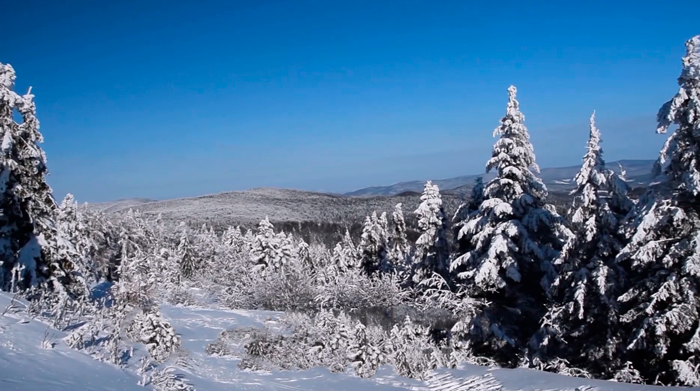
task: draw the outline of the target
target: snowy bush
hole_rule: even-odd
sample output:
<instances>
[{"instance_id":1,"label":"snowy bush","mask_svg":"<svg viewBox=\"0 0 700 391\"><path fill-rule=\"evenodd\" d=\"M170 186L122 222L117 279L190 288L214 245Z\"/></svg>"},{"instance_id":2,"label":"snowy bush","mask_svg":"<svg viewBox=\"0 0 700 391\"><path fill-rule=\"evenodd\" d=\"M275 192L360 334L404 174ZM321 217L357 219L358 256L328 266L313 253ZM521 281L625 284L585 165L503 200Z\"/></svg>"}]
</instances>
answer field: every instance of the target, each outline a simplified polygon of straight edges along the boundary
<instances>
[{"instance_id":1,"label":"snowy bush","mask_svg":"<svg viewBox=\"0 0 700 391\"><path fill-rule=\"evenodd\" d=\"M141 313L136 315L130 324L126 325L126 334L132 341L145 344L148 350L151 359L156 362L161 363L167 360L181 345L181 340L167 321L163 320L158 312L153 312L149 313Z\"/></svg>"},{"instance_id":2,"label":"snowy bush","mask_svg":"<svg viewBox=\"0 0 700 391\"><path fill-rule=\"evenodd\" d=\"M184 376L175 373L175 368L171 367L166 367L168 368L154 370L148 377L149 383L152 384L155 391L195 391L195 389Z\"/></svg>"}]
</instances>

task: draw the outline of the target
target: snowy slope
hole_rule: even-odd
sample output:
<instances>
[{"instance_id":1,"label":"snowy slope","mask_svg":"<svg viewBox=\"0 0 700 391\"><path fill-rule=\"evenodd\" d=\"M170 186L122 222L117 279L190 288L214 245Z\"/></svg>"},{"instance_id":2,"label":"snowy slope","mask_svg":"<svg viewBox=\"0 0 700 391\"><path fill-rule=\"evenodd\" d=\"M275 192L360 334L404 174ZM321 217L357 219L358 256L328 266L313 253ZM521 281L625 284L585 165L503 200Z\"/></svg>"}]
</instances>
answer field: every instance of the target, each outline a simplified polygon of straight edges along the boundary
<instances>
[{"instance_id":1,"label":"snowy slope","mask_svg":"<svg viewBox=\"0 0 700 391\"><path fill-rule=\"evenodd\" d=\"M30 320L22 313L9 312L0 318L0 391L64 391L87 390L102 391L137 390L142 391L146 389L137 385L138 378L135 374L127 372L109 364L96 361L92 357L70 348L60 340L65 334L49 328L49 334L53 336L56 343L53 349L42 349L41 344L48 326L35 320ZM0 313L6 309L12 298L7 293L0 293Z\"/></svg>"},{"instance_id":2,"label":"snowy slope","mask_svg":"<svg viewBox=\"0 0 700 391\"><path fill-rule=\"evenodd\" d=\"M190 352L189 359L178 370L200 391L254 390L259 391L300 390L377 391L381 390L470 391L582 391L586 390L609 391L648 391L674 389L689 390L694 388L662 388L574 378L525 369L497 369L468 365L456 370L438 369L426 382L399 377L388 367L382 367L373 379L360 379L348 373L332 374L322 367L305 371L262 373L241 371L237 368L238 360L208 356L204 352L206 345L215 341L222 330L235 327L262 326L264 322L274 321L281 313L261 311L240 311L162 306L161 310L182 337L183 347ZM34 320L27 320L20 314L9 313L0 318L0 391L148 390L137 385L138 377L135 372L135 358L125 371L109 364L96 361L87 355L69 348L58 338L54 349L42 349L40 345L47 325ZM11 297L5 293L0 293L0 314L7 306ZM143 349L137 345L134 357L141 356ZM50 330L57 338L65 334Z\"/></svg>"}]
</instances>

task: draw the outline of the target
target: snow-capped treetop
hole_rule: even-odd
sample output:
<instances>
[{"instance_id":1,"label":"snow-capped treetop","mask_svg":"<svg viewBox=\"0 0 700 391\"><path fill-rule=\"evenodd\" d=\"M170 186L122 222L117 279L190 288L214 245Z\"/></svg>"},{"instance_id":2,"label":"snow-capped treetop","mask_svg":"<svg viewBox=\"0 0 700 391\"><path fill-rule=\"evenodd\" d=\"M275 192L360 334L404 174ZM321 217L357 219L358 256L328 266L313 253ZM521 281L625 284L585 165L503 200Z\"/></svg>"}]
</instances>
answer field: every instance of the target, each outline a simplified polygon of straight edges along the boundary
<instances>
[{"instance_id":1,"label":"snow-capped treetop","mask_svg":"<svg viewBox=\"0 0 700 391\"><path fill-rule=\"evenodd\" d=\"M440 272L445 278L447 274L449 251L449 247L446 237L446 216L443 208L442 201L438 186L427 180L425 185L423 194L421 197L421 203L414 212L418 218L418 225L422 235L416 240L416 254L415 261L417 270L414 276L414 282L419 283L423 280L431 276L433 272Z\"/></svg>"},{"instance_id":2,"label":"snow-capped treetop","mask_svg":"<svg viewBox=\"0 0 700 391\"><path fill-rule=\"evenodd\" d=\"M590 119L590 131L586 154L584 156L581 168L574 178L578 187L570 193L575 196L570 214L574 229L580 235L585 236L585 241L591 241L597 235L599 230L603 229L606 235L614 235L617 230L618 223L630 209L632 203L627 196L629 186L624 179L612 171L606 168L601 145L601 135L595 124L595 111ZM613 214L606 216L600 215L606 211ZM605 227L599 225L604 223Z\"/></svg>"},{"instance_id":3,"label":"snow-capped treetop","mask_svg":"<svg viewBox=\"0 0 700 391\"><path fill-rule=\"evenodd\" d=\"M59 216L64 215L65 217L69 217L74 218L77 211L77 203L74 198L73 194L68 193L64 198L58 208L57 213Z\"/></svg>"},{"instance_id":4,"label":"snow-capped treetop","mask_svg":"<svg viewBox=\"0 0 700 391\"><path fill-rule=\"evenodd\" d=\"M386 234L384 235L388 234L388 220L386 212L382 212L378 220L378 223L381 228L381 230Z\"/></svg>"},{"instance_id":5,"label":"snow-capped treetop","mask_svg":"<svg viewBox=\"0 0 700 391\"><path fill-rule=\"evenodd\" d=\"M401 203L398 203L395 207L392 216L393 230L389 242L389 255L390 269L399 273L403 279L406 275L406 273L410 268L411 245L407 239L406 226Z\"/></svg>"},{"instance_id":6,"label":"snow-capped treetop","mask_svg":"<svg viewBox=\"0 0 700 391\"><path fill-rule=\"evenodd\" d=\"M270 221L268 216L267 216L262 220L261 220L258 226L258 235L263 235L267 236L274 235L274 227Z\"/></svg>"},{"instance_id":7,"label":"snow-capped treetop","mask_svg":"<svg viewBox=\"0 0 700 391\"><path fill-rule=\"evenodd\" d=\"M275 234L274 227L267 217L258 224L258 231L251 246L250 255L254 271L259 272L268 273L272 271L278 271L287 264L290 259L294 256L294 244L293 237L282 232Z\"/></svg>"},{"instance_id":8,"label":"snow-capped treetop","mask_svg":"<svg viewBox=\"0 0 700 391\"><path fill-rule=\"evenodd\" d=\"M179 235L179 239L177 247L177 252L179 259L180 270L183 277L188 278L192 277L197 272L198 264L198 258L195 254L190 237L190 232L187 226L182 222L179 227L180 230Z\"/></svg>"},{"instance_id":9,"label":"snow-capped treetop","mask_svg":"<svg viewBox=\"0 0 700 391\"><path fill-rule=\"evenodd\" d=\"M352 238L348 229L346 229L342 242L344 247L350 251L354 256L357 250Z\"/></svg>"},{"instance_id":10,"label":"snow-capped treetop","mask_svg":"<svg viewBox=\"0 0 700 391\"><path fill-rule=\"evenodd\" d=\"M424 191L421 197L421 203L415 211L414 213L418 216L418 225L421 230L427 230L432 226L440 225L445 219L444 213L442 210L442 200L438 186L433 184L431 181L427 181L424 188Z\"/></svg>"},{"instance_id":11,"label":"snow-capped treetop","mask_svg":"<svg viewBox=\"0 0 700 391\"><path fill-rule=\"evenodd\" d=\"M371 216L367 216L364 223L361 239L358 250L360 251L361 264L367 274L372 274L381 268L386 265L388 239L386 214L382 214L380 219L374 211Z\"/></svg>"},{"instance_id":12,"label":"snow-capped treetop","mask_svg":"<svg viewBox=\"0 0 700 391\"><path fill-rule=\"evenodd\" d=\"M394 210L392 214L392 223L393 221L395 230L398 231L403 232L405 235L405 226L406 228L402 207L402 203L398 203L397 205L396 203Z\"/></svg>"},{"instance_id":13,"label":"snow-capped treetop","mask_svg":"<svg viewBox=\"0 0 700 391\"><path fill-rule=\"evenodd\" d=\"M222 243L227 246L241 246L243 239L243 235L240 226L229 226L224 232L221 239Z\"/></svg>"},{"instance_id":14,"label":"snow-capped treetop","mask_svg":"<svg viewBox=\"0 0 700 391\"><path fill-rule=\"evenodd\" d=\"M405 222L401 203L398 203L395 207L392 217L393 227L394 228L391 240L391 248L392 246L391 254L393 262L403 262L406 258L409 252L410 248L406 234L406 224Z\"/></svg>"},{"instance_id":15,"label":"snow-capped treetop","mask_svg":"<svg viewBox=\"0 0 700 391\"><path fill-rule=\"evenodd\" d=\"M13 67L9 64L4 64L0 63L0 86L10 89L14 86L15 78L16 80L16 75Z\"/></svg>"},{"instance_id":16,"label":"snow-capped treetop","mask_svg":"<svg viewBox=\"0 0 700 391\"><path fill-rule=\"evenodd\" d=\"M672 124L678 125L678 129L668 138L661 152L655 167L655 173L663 175L676 184L679 188L696 195L700 194L700 163L697 159L696 152L700 147L700 143L696 136L700 129L700 35L692 38L686 42L687 53L683 60L683 69L678 80L680 88L678 92L671 100L664 104L657 115L657 133L665 133Z\"/></svg>"},{"instance_id":17,"label":"snow-capped treetop","mask_svg":"<svg viewBox=\"0 0 700 391\"><path fill-rule=\"evenodd\" d=\"M519 103L516 99L516 87L510 86L508 90L509 96L506 115L501 119L500 124L494 131L494 136L501 136L494 146L492 156L487 163L486 168L487 173L494 169L498 170L498 176L487 185L485 191L489 196L500 198L507 202L514 201L524 194L528 194L534 199L526 201L538 204L546 197L547 191L545 186L540 179L535 176L533 172L539 173L539 168L535 161L534 149L529 139L529 135L524 123L524 116L519 109Z\"/></svg>"},{"instance_id":18,"label":"snow-capped treetop","mask_svg":"<svg viewBox=\"0 0 700 391\"><path fill-rule=\"evenodd\" d=\"M700 80L700 35L696 35L687 41L686 44L687 55L682 60L684 67L680 79L685 81Z\"/></svg>"},{"instance_id":19,"label":"snow-capped treetop","mask_svg":"<svg viewBox=\"0 0 700 391\"><path fill-rule=\"evenodd\" d=\"M604 176L605 164L602 158L601 135L595 124L595 110L590 118L590 131L587 146L587 151L583 158L583 164L581 168L574 178L577 185L582 186L588 183L598 186L605 180Z\"/></svg>"}]
</instances>

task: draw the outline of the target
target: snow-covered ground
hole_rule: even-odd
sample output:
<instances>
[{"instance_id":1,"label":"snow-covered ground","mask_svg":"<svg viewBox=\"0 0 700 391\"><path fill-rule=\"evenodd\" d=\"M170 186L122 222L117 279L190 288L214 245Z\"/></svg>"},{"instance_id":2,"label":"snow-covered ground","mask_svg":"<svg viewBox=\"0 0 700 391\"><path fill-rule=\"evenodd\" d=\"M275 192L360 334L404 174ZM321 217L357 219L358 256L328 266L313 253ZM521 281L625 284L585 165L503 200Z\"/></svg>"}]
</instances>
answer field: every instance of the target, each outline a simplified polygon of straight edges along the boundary
<instances>
[{"instance_id":1,"label":"snow-covered ground","mask_svg":"<svg viewBox=\"0 0 700 391\"><path fill-rule=\"evenodd\" d=\"M117 391L145 390L137 384L139 377L135 374L122 370L113 365L96 361L90 356L70 348L61 340L66 334L55 330L40 322L27 318L24 312L8 311L5 315L0 317L0 391L67 391L72 390ZM0 295L0 314L7 308L12 296L2 291ZM55 347L46 350L40 346L47 331L50 340L55 341Z\"/></svg>"},{"instance_id":2,"label":"snow-covered ground","mask_svg":"<svg viewBox=\"0 0 700 391\"><path fill-rule=\"evenodd\" d=\"M281 313L261 311L239 311L171 306L163 305L161 310L182 337L183 347L189 351L189 359L177 371L185 376L199 391L257 390L342 390L357 391L361 390L492 391L573 391L577 390L622 391L666 390L659 387L633 385L568 377L531 370L492 369L470 365L454 370L437 370L426 382L399 377L388 367L381 368L373 379L360 379L350 373L332 374L327 369L319 368L305 371L261 373L241 371L237 368L238 360L207 356L204 351L207 344L215 341L222 330L237 327L260 326L279 317ZM137 385L138 379L136 358L143 354L143 347L138 345L130 365L123 370L111 364L97 361L82 352L70 349L61 339L65 334L48 327L48 332L56 346L45 350L41 346L48 325L28 318L21 312L8 311L0 320L0 391L142 390L151 388ZM12 296L0 292L0 314L9 305ZM693 388L676 388L688 390Z\"/></svg>"}]
</instances>

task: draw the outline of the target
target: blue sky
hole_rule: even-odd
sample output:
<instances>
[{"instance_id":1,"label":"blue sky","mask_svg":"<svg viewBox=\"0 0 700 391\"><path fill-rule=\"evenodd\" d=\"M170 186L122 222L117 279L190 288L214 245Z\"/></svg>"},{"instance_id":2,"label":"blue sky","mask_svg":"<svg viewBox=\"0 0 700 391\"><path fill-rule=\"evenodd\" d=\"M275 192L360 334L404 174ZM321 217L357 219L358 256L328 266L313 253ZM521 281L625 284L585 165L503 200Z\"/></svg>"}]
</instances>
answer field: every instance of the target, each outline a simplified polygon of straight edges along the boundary
<instances>
[{"instance_id":1,"label":"blue sky","mask_svg":"<svg viewBox=\"0 0 700 391\"><path fill-rule=\"evenodd\" d=\"M576 2L362 1L140 1L72 0L64 1L12 1L3 6L5 39L0 42L0 62L13 64L18 74L17 89L21 92L33 85L51 174L49 180L58 199L70 191L81 201L95 202L129 197L170 198L265 186L340 192L405 180L439 178L482 172L494 141L491 134L505 112L508 86L514 83L541 167L579 164L585 147L589 114L596 109L607 160L655 158L665 137L654 133L656 111L676 92L685 40L700 32L697 26L683 20L683 15L700 12L700 3L693 1Z\"/></svg>"}]
</instances>

